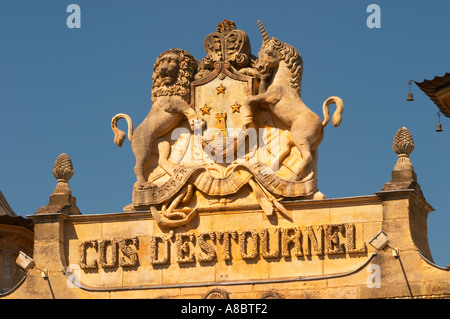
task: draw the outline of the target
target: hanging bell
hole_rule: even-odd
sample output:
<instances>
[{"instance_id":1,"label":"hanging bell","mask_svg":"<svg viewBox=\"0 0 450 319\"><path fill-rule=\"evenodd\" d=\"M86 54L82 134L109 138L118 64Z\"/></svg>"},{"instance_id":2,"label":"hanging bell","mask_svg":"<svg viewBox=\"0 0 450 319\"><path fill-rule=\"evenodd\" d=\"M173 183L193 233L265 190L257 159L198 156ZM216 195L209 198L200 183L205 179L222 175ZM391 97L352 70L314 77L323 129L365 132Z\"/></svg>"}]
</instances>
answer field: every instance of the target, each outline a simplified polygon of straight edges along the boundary
<instances>
[{"instance_id":1,"label":"hanging bell","mask_svg":"<svg viewBox=\"0 0 450 319\"><path fill-rule=\"evenodd\" d=\"M413 81L411 80L409 80L408 83L409 87L409 91L407 99L407 101L414 101L413 95L411 91L411 85Z\"/></svg>"},{"instance_id":2,"label":"hanging bell","mask_svg":"<svg viewBox=\"0 0 450 319\"><path fill-rule=\"evenodd\" d=\"M407 101L414 101L413 95L411 91L410 93L409 91Z\"/></svg>"},{"instance_id":3,"label":"hanging bell","mask_svg":"<svg viewBox=\"0 0 450 319\"><path fill-rule=\"evenodd\" d=\"M437 129L436 127L436 132L441 132L443 131L442 126L440 122L440 112L437 112L438 120Z\"/></svg>"}]
</instances>

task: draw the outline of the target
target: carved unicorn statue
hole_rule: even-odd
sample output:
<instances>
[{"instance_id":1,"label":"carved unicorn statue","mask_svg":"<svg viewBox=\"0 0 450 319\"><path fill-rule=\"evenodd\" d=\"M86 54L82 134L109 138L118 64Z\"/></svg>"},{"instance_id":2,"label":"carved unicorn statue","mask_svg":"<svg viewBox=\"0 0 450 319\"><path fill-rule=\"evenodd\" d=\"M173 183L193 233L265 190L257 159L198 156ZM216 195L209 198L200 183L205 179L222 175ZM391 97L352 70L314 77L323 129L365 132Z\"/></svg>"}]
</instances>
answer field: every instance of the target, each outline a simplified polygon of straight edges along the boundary
<instances>
[{"instance_id":1,"label":"carved unicorn statue","mask_svg":"<svg viewBox=\"0 0 450 319\"><path fill-rule=\"evenodd\" d=\"M301 98L301 86L303 67L303 61L301 56L295 48L290 45L275 38L270 39L259 19L258 24L263 37L263 44L258 54L258 58L255 67L261 75L271 75L266 91L257 95L250 96L245 100L246 107L256 106L270 109L280 120L290 127L292 141L301 153L302 159L296 171L290 180L296 181L308 165L313 165L312 170L316 171L318 154L317 149L323 138L324 128L329 122L329 105L336 104L336 110L331 121L336 128L341 123L344 106L342 100L336 96L329 97L323 104L324 121L320 120L319 116L309 109L303 102Z\"/></svg>"}]
</instances>

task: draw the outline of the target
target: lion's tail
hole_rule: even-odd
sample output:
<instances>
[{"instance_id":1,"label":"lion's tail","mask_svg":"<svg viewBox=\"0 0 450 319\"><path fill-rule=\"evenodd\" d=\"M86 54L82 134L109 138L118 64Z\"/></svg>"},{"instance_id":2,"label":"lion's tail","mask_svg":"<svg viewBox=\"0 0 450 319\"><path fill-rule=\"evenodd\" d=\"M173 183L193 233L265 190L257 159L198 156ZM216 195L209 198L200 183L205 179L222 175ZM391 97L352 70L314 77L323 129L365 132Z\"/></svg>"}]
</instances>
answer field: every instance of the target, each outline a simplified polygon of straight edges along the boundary
<instances>
[{"instance_id":1,"label":"lion's tail","mask_svg":"<svg viewBox=\"0 0 450 319\"><path fill-rule=\"evenodd\" d=\"M133 123L131 119L128 115L123 113L119 113L114 116L111 121L111 126L114 133L114 143L120 147L121 147L126 137L126 135L124 132L117 128L117 121L120 119L124 119L127 121L128 129L128 137L131 143L132 139L133 129Z\"/></svg>"},{"instance_id":2,"label":"lion's tail","mask_svg":"<svg viewBox=\"0 0 450 319\"><path fill-rule=\"evenodd\" d=\"M327 125L330 118L329 111L329 105L334 104L336 105L336 110L332 118L332 122L335 127L339 126L342 120L342 116L344 108L344 105L342 99L336 96L330 96L323 104L324 121L322 123L323 128Z\"/></svg>"}]
</instances>

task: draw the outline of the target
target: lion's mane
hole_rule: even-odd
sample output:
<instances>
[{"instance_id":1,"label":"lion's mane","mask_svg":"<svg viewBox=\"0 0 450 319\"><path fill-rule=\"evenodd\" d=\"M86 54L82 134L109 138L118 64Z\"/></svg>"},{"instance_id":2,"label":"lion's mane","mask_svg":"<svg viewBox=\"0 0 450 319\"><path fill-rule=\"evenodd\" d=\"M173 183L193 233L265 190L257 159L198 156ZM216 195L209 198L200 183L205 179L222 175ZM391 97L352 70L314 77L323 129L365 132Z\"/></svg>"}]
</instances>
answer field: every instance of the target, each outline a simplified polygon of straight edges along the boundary
<instances>
[{"instance_id":1,"label":"lion's mane","mask_svg":"<svg viewBox=\"0 0 450 319\"><path fill-rule=\"evenodd\" d=\"M152 102L155 102L157 97L164 96L169 96L176 95L181 97L188 103L190 103L190 86L198 67L197 61L191 54L184 50L180 49L170 49L160 54L157 59L153 68L154 72L152 78L153 82L152 91ZM156 71L162 57L168 54L177 54L179 58L179 66L178 77L175 84L169 86L163 85L160 77Z\"/></svg>"}]
</instances>

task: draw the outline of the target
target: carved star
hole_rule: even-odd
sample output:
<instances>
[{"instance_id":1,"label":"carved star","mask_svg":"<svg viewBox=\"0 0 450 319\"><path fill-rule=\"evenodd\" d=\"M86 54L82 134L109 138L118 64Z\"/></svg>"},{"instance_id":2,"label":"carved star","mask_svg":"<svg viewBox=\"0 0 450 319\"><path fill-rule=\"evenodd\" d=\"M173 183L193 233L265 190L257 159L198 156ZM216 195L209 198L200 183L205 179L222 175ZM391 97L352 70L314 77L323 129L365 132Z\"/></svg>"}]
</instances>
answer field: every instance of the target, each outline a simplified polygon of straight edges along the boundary
<instances>
[{"instance_id":1,"label":"carved star","mask_svg":"<svg viewBox=\"0 0 450 319\"><path fill-rule=\"evenodd\" d=\"M240 109L241 105L237 104L237 102L235 102L235 104L230 106L232 109L232 113L238 112L239 113L240 113Z\"/></svg>"},{"instance_id":2,"label":"carved star","mask_svg":"<svg viewBox=\"0 0 450 319\"><path fill-rule=\"evenodd\" d=\"M211 107L208 107L206 103L203 108L199 109L202 111L202 115L210 115L210 111Z\"/></svg>"},{"instance_id":3,"label":"carved star","mask_svg":"<svg viewBox=\"0 0 450 319\"><path fill-rule=\"evenodd\" d=\"M222 86L224 85L220 84L220 86L216 88L217 90L217 95L219 95L221 93L225 94L225 92L226 88Z\"/></svg>"}]
</instances>

